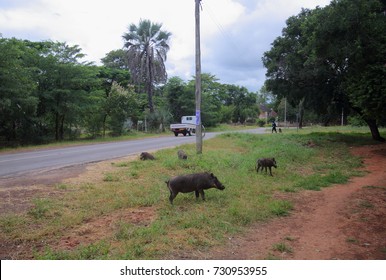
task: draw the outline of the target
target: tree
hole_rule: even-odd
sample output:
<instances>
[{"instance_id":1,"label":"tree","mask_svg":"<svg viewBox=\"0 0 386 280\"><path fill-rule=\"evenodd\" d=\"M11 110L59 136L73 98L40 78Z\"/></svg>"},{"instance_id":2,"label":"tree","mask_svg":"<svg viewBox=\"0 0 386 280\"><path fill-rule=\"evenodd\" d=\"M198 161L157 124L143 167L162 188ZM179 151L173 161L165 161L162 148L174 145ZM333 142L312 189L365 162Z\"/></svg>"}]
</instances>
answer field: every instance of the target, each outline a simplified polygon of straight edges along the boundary
<instances>
[{"instance_id":1,"label":"tree","mask_svg":"<svg viewBox=\"0 0 386 280\"><path fill-rule=\"evenodd\" d=\"M65 43L55 42L48 42L45 49L43 50L37 66L39 68L37 94L39 98L38 115L42 123L40 126L44 127L51 133L53 133L55 140L64 140L66 130L70 135L73 128L77 128L81 125L83 116L85 112L84 107L89 105L92 92L95 88L100 86L100 82L97 77L98 73L98 67L87 65L78 62L78 59L85 56L79 52L82 50L76 46L69 46Z\"/></svg>"},{"instance_id":2,"label":"tree","mask_svg":"<svg viewBox=\"0 0 386 280\"><path fill-rule=\"evenodd\" d=\"M292 106L287 102L286 102L285 98L282 98L278 103L276 107L277 107L278 118L280 122L284 122L285 119L288 123L290 123L295 122L297 119L298 108L296 108Z\"/></svg>"},{"instance_id":3,"label":"tree","mask_svg":"<svg viewBox=\"0 0 386 280\"><path fill-rule=\"evenodd\" d=\"M103 65L109 68L126 70L128 69L126 52L122 49L117 49L119 50L114 50L107 53L105 57L101 59Z\"/></svg>"},{"instance_id":4,"label":"tree","mask_svg":"<svg viewBox=\"0 0 386 280\"><path fill-rule=\"evenodd\" d=\"M221 113L222 101L220 93L222 85L218 82L218 78L216 76L209 73L201 73L201 93L202 97L201 108L201 112L202 124L207 127L214 126L220 122L221 118ZM187 86L190 93L191 91L193 98L195 95L195 76L194 79L189 81Z\"/></svg>"},{"instance_id":5,"label":"tree","mask_svg":"<svg viewBox=\"0 0 386 280\"><path fill-rule=\"evenodd\" d=\"M102 135L105 136L106 130L107 120L109 116L109 110L106 110L105 104L108 103L108 100L111 96L112 89L114 82L126 89L130 89L128 87L130 79L130 74L127 70L127 65L126 54L124 50L115 50L110 52L103 58L101 60L104 66L99 68L99 73L98 77L102 79L102 86L105 92L104 97L102 102L101 100L101 105L104 109L100 111L103 112L102 121Z\"/></svg>"},{"instance_id":6,"label":"tree","mask_svg":"<svg viewBox=\"0 0 386 280\"><path fill-rule=\"evenodd\" d=\"M154 84L163 83L167 81L167 75L164 62L165 63L169 46L167 42L172 33L161 30L162 24L153 23L148 20L140 20L139 25L131 24L127 33L124 33L123 38L125 41L124 46L127 52L128 67L130 71L132 78L136 83L145 85L146 90L148 97L148 106L151 113L154 112L153 96Z\"/></svg>"},{"instance_id":7,"label":"tree","mask_svg":"<svg viewBox=\"0 0 386 280\"><path fill-rule=\"evenodd\" d=\"M256 102L256 94L248 92L246 88L235 85L223 84L219 83L215 75L208 73L201 74L202 88L202 109L201 111L203 124L206 126L214 126L221 122L244 122L247 120L254 119L258 114L258 110ZM181 117L185 115L193 115L195 112L195 80L193 79L186 83L180 77L172 77L167 83L164 88L164 92L168 102L168 106L173 115L175 121L180 121Z\"/></svg>"},{"instance_id":8,"label":"tree","mask_svg":"<svg viewBox=\"0 0 386 280\"><path fill-rule=\"evenodd\" d=\"M123 134L124 126L125 122L130 118L136 117L138 113L138 107L134 92L132 88L127 89L121 86L117 82L113 82L109 96L106 100L103 108L105 112L108 117L107 121L112 134L116 136Z\"/></svg>"},{"instance_id":9,"label":"tree","mask_svg":"<svg viewBox=\"0 0 386 280\"><path fill-rule=\"evenodd\" d=\"M264 64L267 69L267 89L280 98L285 96L292 106L304 99L304 107L312 108L319 114L327 114L333 110L340 110L349 108L355 111L367 122L374 140L385 141L378 132L377 122L383 117L386 100L384 96L385 89L386 25L385 7L380 0L333 0L329 6L312 10L304 10L297 16L292 17L287 20L287 27L283 29L282 36L276 39L271 50L265 53L263 59Z\"/></svg>"},{"instance_id":10,"label":"tree","mask_svg":"<svg viewBox=\"0 0 386 280\"><path fill-rule=\"evenodd\" d=\"M3 138L7 143L20 141L24 143L35 140L34 124L38 100L35 94L36 84L34 78L36 73L36 69L33 64L38 56L34 49L29 47L25 42L15 39L0 39L0 142Z\"/></svg>"},{"instance_id":11,"label":"tree","mask_svg":"<svg viewBox=\"0 0 386 280\"><path fill-rule=\"evenodd\" d=\"M99 67L77 61L84 57L79 46L70 46L65 43L48 41L38 42L32 42L27 40L9 39L0 39L0 141L10 144L22 144L47 142L53 139L62 140L66 136L70 138L77 137L93 110L98 110L95 106L98 102L101 85L100 80L97 76Z\"/></svg>"},{"instance_id":12,"label":"tree","mask_svg":"<svg viewBox=\"0 0 386 280\"><path fill-rule=\"evenodd\" d=\"M195 111L195 100L194 89L189 90L186 83L182 79L178 77L171 77L165 85L164 90L165 96L168 102L168 108L173 116L173 121L180 122L182 116L187 115L194 115Z\"/></svg>"},{"instance_id":13,"label":"tree","mask_svg":"<svg viewBox=\"0 0 386 280\"><path fill-rule=\"evenodd\" d=\"M273 109L279 100L276 97L271 91L268 91L266 86L264 85L263 85L258 92L256 98L256 103L259 105L263 105L267 108L269 109Z\"/></svg>"},{"instance_id":14,"label":"tree","mask_svg":"<svg viewBox=\"0 0 386 280\"><path fill-rule=\"evenodd\" d=\"M311 29L315 27L309 22L309 18L315 13L319 13L319 8L312 11L304 8L297 16L290 17L286 22L287 26L282 30L282 36L278 37L273 43L271 50L264 53L263 62L267 69L266 78L265 89L275 95L278 101L285 97L291 106L299 108L299 126L302 127L302 112L304 112L304 107L311 108L319 114L326 114L326 108L331 103L329 98L325 98L331 91L331 81L327 86L322 76L323 71L308 60L312 55L312 51L307 52L309 38L306 34L305 28Z\"/></svg>"},{"instance_id":15,"label":"tree","mask_svg":"<svg viewBox=\"0 0 386 280\"><path fill-rule=\"evenodd\" d=\"M248 91L245 87L241 87L236 85L224 85L224 93L221 94L226 97L224 103L232 108L232 115L231 119L233 123L239 122L243 123L247 120L254 119L257 117L259 111L257 107L256 98L256 94L248 92Z\"/></svg>"},{"instance_id":16,"label":"tree","mask_svg":"<svg viewBox=\"0 0 386 280\"><path fill-rule=\"evenodd\" d=\"M310 43L315 47L315 52L320 62L324 62L329 72L338 77L338 85L334 90L336 102L342 103L347 101L351 109L359 114L369 127L374 140L385 141L378 131L378 124L384 117L386 102L385 94L386 90L386 63L386 5L384 0L335 0L321 12L315 20L323 18L326 23L325 27L317 24ZM330 44L325 44L327 39Z\"/></svg>"}]
</instances>

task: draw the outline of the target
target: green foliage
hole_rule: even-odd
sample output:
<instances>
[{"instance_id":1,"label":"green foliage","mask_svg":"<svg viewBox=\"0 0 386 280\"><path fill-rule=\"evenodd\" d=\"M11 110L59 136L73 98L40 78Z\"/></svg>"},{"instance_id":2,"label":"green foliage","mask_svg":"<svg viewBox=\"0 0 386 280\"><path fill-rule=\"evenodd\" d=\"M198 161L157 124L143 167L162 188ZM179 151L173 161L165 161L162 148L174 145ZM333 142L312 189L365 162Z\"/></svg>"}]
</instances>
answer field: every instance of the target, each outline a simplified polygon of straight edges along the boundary
<instances>
[{"instance_id":1,"label":"green foliage","mask_svg":"<svg viewBox=\"0 0 386 280\"><path fill-rule=\"evenodd\" d=\"M327 7L310 10L303 9L298 15L289 18L281 36L274 41L271 50L265 53L263 59L264 64L267 69L267 89L280 98L284 96L293 107L303 100L305 108L311 108L320 116L328 116L323 122L327 123L337 117L342 108L347 112L354 111L359 114L369 127L374 140L385 141L379 133L377 124L384 122L384 109L386 105L384 95L386 85L384 77L385 73L384 61L386 46L386 19L384 15L384 3L380 0L334 0Z\"/></svg>"},{"instance_id":2,"label":"green foliage","mask_svg":"<svg viewBox=\"0 0 386 280\"><path fill-rule=\"evenodd\" d=\"M253 122L257 116L259 111L257 107L256 98L256 94L248 92L247 88L234 85L221 84L214 75L207 73L203 73L201 78L202 82L202 97L201 112L203 125L206 127L213 127L221 123L245 123L246 121ZM190 80L187 84L178 77L172 77L165 86L164 90L168 103L168 109L173 116L173 121L180 122L182 115L195 115L195 80Z\"/></svg>"},{"instance_id":3,"label":"green foliage","mask_svg":"<svg viewBox=\"0 0 386 280\"><path fill-rule=\"evenodd\" d=\"M46 199L35 199L34 202L34 207L30 209L28 213L36 219L40 219L46 216L50 208L50 201Z\"/></svg>"},{"instance_id":4,"label":"green foliage","mask_svg":"<svg viewBox=\"0 0 386 280\"><path fill-rule=\"evenodd\" d=\"M66 43L48 41L40 42L12 39L0 39L0 145L4 146L48 143L55 141L74 140L84 137L95 138L108 135L119 136L131 132L139 120L147 119L147 127L149 131L164 132L171 122L179 122L182 115L195 115L195 88L193 79L187 83L175 76L153 94L157 110L148 110L149 96L143 93L142 84L135 87L128 85L133 78L128 69L127 59L125 50L118 50L108 53L103 60L104 66L99 67L79 60L85 57L78 45L71 46ZM258 113L255 94L249 92L243 87L220 84L215 76L210 74L203 74L202 115L203 125L213 127L222 122L253 122ZM166 47L165 43L166 37L161 37L159 48Z\"/></svg>"},{"instance_id":5,"label":"green foliage","mask_svg":"<svg viewBox=\"0 0 386 280\"><path fill-rule=\"evenodd\" d=\"M106 122L110 131L112 135L117 136L122 134L125 128L124 125L128 118L135 118L138 114L137 110L138 106L133 89L128 90L124 88L117 83L113 81L109 95L106 99L103 107L105 114L107 118Z\"/></svg>"},{"instance_id":6,"label":"green foliage","mask_svg":"<svg viewBox=\"0 0 386 280\"><path fill-rule=\"evenodd\" d=\"M38 99L35 94L36 84L34 78L36 70L33 63L37 58L37 52L31 47L16 39L4 39L0 38L0 143L14 142L23 139L23 143L27 140L26 137L29 133L33 138L36 133L35 122L36 111L38 104Z\"/></svg>"},{"instance_id":7,"label":"green foliage","mask_svg":"<svg viewBox=\"0 0 386 280\"><path fill-rule=\"evenodd\" d=\"M264 127L266 123L266 120L264 119L259 119L258 118L257 123L259 127Z\"/></svg>"},{"instance_id":8,"label":"green foliage","mask_svg":"<svg viewBox=\"0 0 386 280\"><path fill-rule=\"evenodd\" d=\"M64 53L60 53L41 58L39 67L43 73L38 80L39 85L38 90L39 101L41 99L38 115L45 123L48 134L54 136L55 140L63 140L66 134L71 136L74 130L78 128L85 113L84 108L90 106L92 90L99 83L96 78L97 72L97 68L74 63L72 59L67 58L63 63L61 57L66 55L67 51ZM67 62L68 59L72 62ZM54 44L53 48L57 46Z\"/></svg>"},{"instance_id":9,"label":"green foliage","mask_svg":"<svg viewBox=\"0 0 386 280\"><path fill-rule=\"evenodd\" d=\"M65 43L57 42L33 42L14 39L0 39L0 143L6 145L13 145L49 142L53 140L75 139L79 138L84 130L92 137L104 135L107 129L114 135L121 135L124 129L124 125L130 117L133 122L138 118L140 105L133 89L127 86L130 76L127 70L118 68L98 67L78 60L84 57L78 45L70 46ZM110 65L107 60L111 58L106 58L106 63Z\"/></svg>"},{"instance_id":10,"label":"green foliage","mask_svg":"<svg viewBox=\"0 0 386 280\"><path fill-rule=\"evenodd\" d=\"M168 104L168 108L172 114L172 121L176 123L180 122L182 116L187 115L195 115L195 96L194 91L187 87L187 85L181 78L177 77L173 77L169 79L164 88L164 93L166 97Z\"/></svg>"},{"instance_id":11,"label":"green foliage","mask_svg":"<svg viewBox=\"0 0 386 280\"><path fill-rule=\"evenodd\" d=\"M127 60L125 52L123 49L117 49L119 50L114 50L107 53L105 57L101 59L102 62L106 69L113 70L111 69L118 70L122 70L127 69ZM129 72L125 71L121 73L126 73L125 75L129 74L127 73Z\"/></svg>"},{"instance_id":12,"label":"green foliage","mask_svg":"<svg viewBox=\"0 0 386 280\"><path fill-rule=\"evenodd\" d=\"M158 132L162 132L166 131L167 127L171 122L171 116L168 110L167 110L160 109L152 113L149 111L146 112L146 116L148 128L148 130Z\"/></svg>"},{"instance_id":13,"label":"green foliage","mask_svg":"<svg viewBox=\"0 0 386 280\"><path fill-rule=\"evenodd\" d=\"M349 116L347 120L349 125L359 127L366 126L366 122L360 117L357 115L352 115L354 116Z\"/></svg>"},{"instance_id":14,"label":"green foliage","mask_svg":"<svg viewBox=\"0 0 386 280\"><path fill-rule=\"evenodd\" d=\"M286 216L288 215L290 210L292 210L293 207L291 203L287 201L277 200L273 200L269 205L269 209L271 213L277 216Z\"/></svg>"}]
</instances>

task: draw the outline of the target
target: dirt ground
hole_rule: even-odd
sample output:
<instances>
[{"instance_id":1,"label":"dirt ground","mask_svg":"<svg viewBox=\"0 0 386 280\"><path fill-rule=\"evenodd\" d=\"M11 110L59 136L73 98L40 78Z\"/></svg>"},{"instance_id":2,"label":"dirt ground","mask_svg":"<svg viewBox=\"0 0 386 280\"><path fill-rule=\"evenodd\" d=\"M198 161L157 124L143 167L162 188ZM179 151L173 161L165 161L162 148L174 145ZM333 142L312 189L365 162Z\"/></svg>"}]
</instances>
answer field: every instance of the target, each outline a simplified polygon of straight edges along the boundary
<instances>
[{"instance_id":1,"label":"dirt ground","mask_svg":"<svg viewBox=\"0 0 386 280\"><path fill-rule=\"evenodd\" d=\"M386 144L372 146L354 147L351 153L363 157L365 176L352 178L347 184L335 185L320 191L304 191L297 193L277 193L278 197L293 201L294 209L289 216L277 218L266 223L257 223L251 226L241 235L227 237L228 241L222 246L212 248L206 251L172 254L177 259L290 259L301 260L318 259L325 260L332 259L363 260L386 259ZM60 188L54 187L62 182L69 182L73 183L101 176L113 166L107 161L98 163L27 175L16 178L0 179L0 215L26 212L31 206L32 197L50 197L61 193ZM10 243L0 239L0 259L33 259L32 248L42 248L47 244L56 249L67 249L99 240L112 232L113 222L120 219L129 220L134 223L149 224L155 217L155 210L151 207L144 207L140 209L126 209L89 221L65 234L59 242L52 243L48 240L40 244Z\"/></svg>"}]
</instances>

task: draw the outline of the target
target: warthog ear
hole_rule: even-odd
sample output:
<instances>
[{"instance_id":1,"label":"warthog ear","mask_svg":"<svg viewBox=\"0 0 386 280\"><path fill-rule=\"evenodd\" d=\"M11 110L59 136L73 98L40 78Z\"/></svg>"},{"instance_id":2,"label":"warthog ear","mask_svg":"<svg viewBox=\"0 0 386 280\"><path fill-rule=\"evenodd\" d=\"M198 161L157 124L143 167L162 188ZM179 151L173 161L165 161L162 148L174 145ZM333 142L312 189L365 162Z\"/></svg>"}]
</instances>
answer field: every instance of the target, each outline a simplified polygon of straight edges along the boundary
<instances>
[{"instance_id":1,"label":"warthog ear","mask_svg":"<svg viewBox=\"0 0 386 280\"><path fill-rule=\"evenodd\" d=\"M273 161L275 161L275 158L272 158Z\"/></svg>"},{"instance_id":2,"label":"warthog ear","mask_svg":"<svg viewBox=\"0 0 386 280\"><path fill-rule=\"evenodd\" d=\"M213 173L211 173L210 176L214 178L215 177Z\"/></svg>"}]
</instances>

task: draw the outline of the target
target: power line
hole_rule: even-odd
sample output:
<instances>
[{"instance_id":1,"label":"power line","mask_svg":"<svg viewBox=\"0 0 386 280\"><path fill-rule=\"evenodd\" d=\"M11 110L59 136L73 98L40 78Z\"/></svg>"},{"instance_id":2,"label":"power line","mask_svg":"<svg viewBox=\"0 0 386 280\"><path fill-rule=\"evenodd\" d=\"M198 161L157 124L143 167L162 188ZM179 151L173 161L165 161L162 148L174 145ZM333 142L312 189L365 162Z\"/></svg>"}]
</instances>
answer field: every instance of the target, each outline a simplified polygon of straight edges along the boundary
<instances>
[{"instance_id":1,"label":"power line","mask_svg":"<svg viewBox=\"0 0 386 280\"><path fill-rule=\"evenodd\" d=\"M216 26L220 32L233 46L234 47L239 50L239 46L235 43L231 35L226 30L222 25L217 19L214 12L213 11L210 6L211 5L206 4L205 8L207 8L209 16ZM201 7L202 9L202 5L201 3Z\"/></svg>"}]
</instances>

